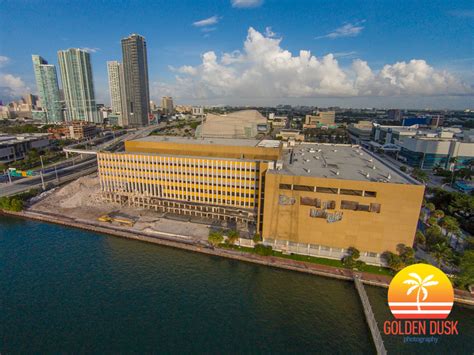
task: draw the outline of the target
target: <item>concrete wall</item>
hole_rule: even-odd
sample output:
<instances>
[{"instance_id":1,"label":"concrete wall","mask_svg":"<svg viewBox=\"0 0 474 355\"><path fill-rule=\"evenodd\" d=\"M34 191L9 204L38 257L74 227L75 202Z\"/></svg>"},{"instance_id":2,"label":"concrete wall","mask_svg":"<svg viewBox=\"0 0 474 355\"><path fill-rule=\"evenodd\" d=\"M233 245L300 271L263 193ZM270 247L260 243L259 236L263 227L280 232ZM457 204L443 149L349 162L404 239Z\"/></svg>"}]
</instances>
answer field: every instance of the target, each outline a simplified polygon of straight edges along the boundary
<instances>
[{"instance_id":1,"label":"concrete wall","mask_svg":"<svg viewBox=\"0 0 474 355\"><path fill-rule=\"evenodd\" d=\"M396 246L401 243L411 246L414 239L425 186L416 185L369 182L286 175L274 172L266 174L265 187L265 197L263 233L263 238L310 244L345 249L351 246L355 247L362 252L370 252L380 254L386 251L396 252ZM279 184L305 185L341 189L350 189L375 192L377 197L360 196L280 189ZM335 209L326 211L331 214L342 212L342 219L331 223L324 218L310 217L310 210L321 210L321 208L301 204L301 197L319 198L321 202L335 200ZM364 205L380 204L380 213L342 209L341 204L342 200L357 202ZM282 201L288 204L282 204L280 196L285 196Z\"/></svg>"}]
</instances>

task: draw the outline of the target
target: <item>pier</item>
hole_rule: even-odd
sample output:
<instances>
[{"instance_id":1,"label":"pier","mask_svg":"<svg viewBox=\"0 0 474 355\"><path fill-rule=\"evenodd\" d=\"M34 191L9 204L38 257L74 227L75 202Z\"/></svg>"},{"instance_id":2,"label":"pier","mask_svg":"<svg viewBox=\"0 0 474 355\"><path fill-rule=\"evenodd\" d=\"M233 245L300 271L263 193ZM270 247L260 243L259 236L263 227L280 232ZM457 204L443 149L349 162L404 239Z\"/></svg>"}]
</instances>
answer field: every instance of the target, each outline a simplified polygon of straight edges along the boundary
<instances>
[{"instance_id":1,"label":"pier","mask_svg":"<svg viewBox=\"0 0 474 355\"><path fill-rule=\"evenodd\" d=\"M363 306L364 311L365 315L372 337L378 355L386 355L387 353L384 345L383 340L370 304L368 297L364 288L363 284L358 275L354 275L354 282Z\"/></svg>"}]
</instances>

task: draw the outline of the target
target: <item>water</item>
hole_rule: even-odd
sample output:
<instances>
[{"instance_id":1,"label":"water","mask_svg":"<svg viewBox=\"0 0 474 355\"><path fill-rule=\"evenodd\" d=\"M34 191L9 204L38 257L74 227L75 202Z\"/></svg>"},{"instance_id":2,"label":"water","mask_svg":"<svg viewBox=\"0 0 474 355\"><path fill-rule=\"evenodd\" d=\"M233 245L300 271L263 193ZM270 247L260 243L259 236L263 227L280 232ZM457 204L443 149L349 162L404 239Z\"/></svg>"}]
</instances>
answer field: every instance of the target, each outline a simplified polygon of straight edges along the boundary
<instances>
[{"instance_id":1,"label":"water","mask_svg":"<svg viewBox=\"0 0 474 355\"><path fill-rule=\"evenodd\" d=\"M375 353L359 300L352 283L318 277L111 237L49 224L10 218L0 217L0 353L33 352L141 353L145 352L182 353ZM384 303L383 290L376 289L368 295L381 307ZM474 334L473 311L463 317L469 321L470 334ZM453 342L449 348L453 352L466 350Z\"/></svg>"}]
</instances>

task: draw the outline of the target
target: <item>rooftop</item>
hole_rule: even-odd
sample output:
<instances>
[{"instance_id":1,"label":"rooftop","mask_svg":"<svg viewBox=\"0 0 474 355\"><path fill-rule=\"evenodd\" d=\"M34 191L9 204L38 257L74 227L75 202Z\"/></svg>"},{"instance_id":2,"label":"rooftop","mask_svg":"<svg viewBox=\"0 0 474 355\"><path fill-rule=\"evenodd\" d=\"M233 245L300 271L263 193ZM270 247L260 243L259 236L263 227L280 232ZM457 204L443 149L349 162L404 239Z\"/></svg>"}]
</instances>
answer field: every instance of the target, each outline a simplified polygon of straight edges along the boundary
<instances>
[{"instance_id":1,"label":"rooftop","mask_svg":"<svg viewBox=\"0 0 474 355\"><path fill-rule=\"evenodd\" d=\"M132 141L147 142L166 142L182 144L189 144L212 145L237 146L241 146L254 147L259 146L260 142L266 142L254 139L243 139L221 138L193 138L189 137L167 136L148 136L143 138L135 139Z\"/></svg>"},{"instance_id":2,"label":"rooftop","mask_svg":"<svg viewBox=\"0 0 474 355\"><path fill-rule=\"evenodd\" d=\"M369 181L374 182L384 182L408 184L416 183L416 180L402 174L389 166L388 163L383 162L369 152L357 146L324 144L312 144L304 143L283 151L283 169L274 171L293 175L318 177L347 180Z\"/></svg>"},{"instance_id":3,"label":"rooftop","mask_svg":"<svg viewBox=\"0 0 474 355\"><path fill-rule=\"evenodd\" d=\"M257 110L243 110L221 115L211 114L207 114L205 120L199 129L199 134L204 137L217 137L240 138L254 138L259 132L258 125L266 125L266 118L261 115Z\"/></svg>"}]
</instances>

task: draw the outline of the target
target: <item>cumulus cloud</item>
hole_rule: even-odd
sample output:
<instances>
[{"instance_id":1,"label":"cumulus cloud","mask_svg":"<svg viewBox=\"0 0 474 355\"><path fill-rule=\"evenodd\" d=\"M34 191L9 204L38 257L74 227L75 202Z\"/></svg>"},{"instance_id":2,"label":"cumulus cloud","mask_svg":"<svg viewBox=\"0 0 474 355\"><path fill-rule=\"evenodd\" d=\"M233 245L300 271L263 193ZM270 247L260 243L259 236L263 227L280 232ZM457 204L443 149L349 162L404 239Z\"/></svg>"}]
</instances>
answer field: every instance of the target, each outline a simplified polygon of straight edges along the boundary
<instances>
[{"instance_id":1,"label":"cumulus cloud","mask_svg":"<svg viewBox=\"0 0 474 355\"><path fill-rule=\"evenodd\" d=\"M334 39L344 37L354 37L360 34L364 28L365 27L361 25L366 21L364 19L363 21L357 22L353 24L351 23L344 24L344 25L340 27L325 35L315 37L315 39L320 39L325 38Z\"/></svg>"},{"instance_id":2,"label":"cumulus cloud","mask_svg":"<svg viewBox=\"0 0 474 355\"><path fill-rule=\"evenodd\" d=\"M266 37L275 37L276 35L276 33L272 31L272 27L268 26L267 26L264 33Z\"/></svg>"},{"instance_id":3,"label":"cumulus cloud","mask_svg":"<svg viewBox=\"0 0 474 355\"><path fill-rule=\"evenodd\" d=\"M7 73L0 73L0 98L6 100L10 100L15 99L24 95L25 93L30 91L29 87L25 84L21 78Z\"/></svg>"},{"instance_id":4,"label":"cumulus cloud","mask_svg":"<svg viewBox=\"0 0 474 355\"><path fill-rule=\"evenodd\" d=\"M10 62L10 58L9 58L5 56L0 55L0 68L4 67L5 66Z\"/></svg>"},{"instance_id":5,"label":"cumulus cloud","mask_svg":"<svg viewBox=\"0 0 474 355\"><path fill-rule=\"evenodd\" d=\"M193 26L198 27L202 27L214 25L218 23L220 19L221 18L216 15L215 15L208 18L194 22L193 25Z\"/></svg>"},{"instance_id":6,"label":"cumulus cloud","mask_svg":"<svg viewBox=\"0 0 474 355\"><path fill-rule=\"evenodd\" d=\"M250 27L242 50L224 53L219 58L213 50L203 54L199 65L171 68L177 73L175 82L170 85L160 83L154 85L178 97L196 99L235 98L276 98L359 97L363 96L390 97L408 95L428 96L435 95L472 95L474 89L446 71L437 70L421 59L414 59L385 65L378 71L372 69L366 61L355 59L349 67L341 67L333 53L318 57L303 49L294 54L280 46L282 39L267 36Z\"/></svg>"},{"instance_id":7,"label":"cumulus cloud","mask_svg":"<svg viewBox=\"0 0 474 355\"><path fill-rule=\"evenodd\" d=\"M232 7L237 8L253 8L261 6L263 4L263 0L231 0Z\"/></svg>"}]
</instances>

